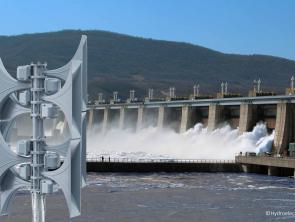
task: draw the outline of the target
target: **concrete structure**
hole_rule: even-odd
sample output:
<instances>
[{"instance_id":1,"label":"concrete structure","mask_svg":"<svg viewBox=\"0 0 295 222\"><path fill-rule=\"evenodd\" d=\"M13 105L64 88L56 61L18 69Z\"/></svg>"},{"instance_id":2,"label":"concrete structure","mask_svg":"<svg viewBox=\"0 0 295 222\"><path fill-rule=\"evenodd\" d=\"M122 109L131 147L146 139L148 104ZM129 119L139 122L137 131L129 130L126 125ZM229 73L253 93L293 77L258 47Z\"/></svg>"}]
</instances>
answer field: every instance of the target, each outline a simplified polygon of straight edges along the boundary
<instances>
[{"instance_id":1,"label":"concrete structure","mask_svg":"<svg viewBox=\"0 0 295 222\"><path fill-rule=\"evenodd\" d=\"M137 161L133 161L114 159L107 159L102 162L100 158L96 160L87 160L87 168L88 172L138 172L136 173L143 172L242 172L241 166L233 161L219 160L215 161L205 160L175 160L171 161L167 160L157 160Z\"/></svg>"},{"instance_id":2,"label":"concrete structure","mask_svg":"<svg viewBox=\"0 0 295 222\"><path fill-rule=\"evenodd\" d=\"M281 158L273 157L253 156L236 156L236 163L237 163L241 164L243 171L247 173L261 173L266 174L272 176L295 176L295 163L294 158L286 158L288 157Z\"/></svg>"},{"instance_id":3,"label":"concrete structure","mask_svg":"<svg viewBox=\"0 0 295 222\"><path fill-rule=\"evenodd\" d=\"M268 167L268 173L266 173L270 176L276 176L280 173L278 173L278 168L277 167L269 166Z\"/></svg>"},{"instance_id":4,"label":"concrete structure","mask_svg":"<svg viewBox=\"0 0 295 222\"><path fill-rule=\"evenodd\" d=\"M157 125L158 129L162 129L164 125L165 117L165 108L164 106L160 106L159 108L158 115Z\"/></svg>"},{"instance_id":5,"label":"concrete structure","mask_svg":"<svg viewBox=\"0 0 295 222\"><path fill-rule=\"evenodd\" d=\"M246 97L223 98L215 99L202 99L163 101L152 101L148 100L143 102L108 104L100 104L93 106L89 106L88 124L102 124L101 131L104 132L111 127L123 129L127 127L131 127L135 130L150 126L157 127L161 129L164 127L171 128L178 132L182 133L193 126L197 123L202 123L211 131L215 129L222 123L227 122L234 128L239 127L239 132L242 133L252 130L256 123L260 121L265 122L270 133L275 129L276 133L275 135L274 148L275 153L286 153L287 146L290 142L294 142L295 138L294 125L295 113L294 109L295 95L284 95L280 96L268 96Z\"/></svg>"},{"instance_id":6,"label":"concrete structure","mask_svg":"<svg viewBox=\"0 0 295 222\"><path fill-rule=\"evenodd\" d=\"M121 107L120 109L119 124L119 129L123 129L124 128L125 118L125 107Z\"/></svg>"},{"instance_id":7,"label":"concrete structure","mask_svg":"<svg viewBox=\"0 0 295 222\"><path fill-rule=\"evenodd\" d=\"M285 151L286 151L290 142L295 140L294 139L295 135L294 134L295 128L294 130L295 125L294 120L294 104L291 104L284 102L277 104L277 113L276 117L275 134L275 138L274 143L275 153L279 153L281 154Z\"/></svg>"},{"instance_id":8,"label":"concrete structure","mask_svg":"<svg viewBox=\"0 0 295 222\"><path fill-rule=\"evenodd\" d=\"M192 113L192 108L187 106L183 106L182 109L181 119L180 128L180 133L184 133L189 127L189 121L193 118L191 117Z\"/></svg>"},{"instance_id":9,"label":"concrete structure","mask_svg":"<svg viewBox=\"0 0 295 222\"><path fill-rule=\"evenodd\" d=\"M256 123L255 113L257 112L256 107L255 105L247 103L242 103L240 106L240 110L239 127L239 132L242 133L246 132L252 129L252 128Z\"/></svg>"},{"instance_id":10,"label":"concrete structure","mask_svg":"<svg viewBox=\"0 0 295 222\"><path fill-rule=\"evenodd\" d=\"M209 111L208 126L208 130L211 131L212 131L217 128L217 127L223 120L223 108L225 107L215 104L210 104L209 107Z\"/></svg>"},{"instance_id":11,"label":"concrete structure","mask_svg":"<svg viewBox=\"0 0 295 222\"><path fill-rule=\"evenodd\" d=\"M108 130L107 129L109 118L109 110L110 109L106 108L104 110L103 120L102 127L102 133L104 133Z\"/></svg>"},{"instance_id":12,"label":"concrete structure","mask_svg":"<svg viewBox=\"0 0 295 222\"><path fill-rule=\"evenodd\" d=\"M93 120L94 110L93 109L89 111L88 114L88 130L92 130L93 124Z\"/></svg>"},{"instance_id":13,"label":"concrete structure","mask_svg":"<svg viewBox=\"0 0 295 222\"><path fill-rule=\"evenodd\" d=\"M139 107L138 109L137 122L136 127L136 131L137 131L143 128L143 121L144 109L143 107Z\"/></svg>"}]
</instances>

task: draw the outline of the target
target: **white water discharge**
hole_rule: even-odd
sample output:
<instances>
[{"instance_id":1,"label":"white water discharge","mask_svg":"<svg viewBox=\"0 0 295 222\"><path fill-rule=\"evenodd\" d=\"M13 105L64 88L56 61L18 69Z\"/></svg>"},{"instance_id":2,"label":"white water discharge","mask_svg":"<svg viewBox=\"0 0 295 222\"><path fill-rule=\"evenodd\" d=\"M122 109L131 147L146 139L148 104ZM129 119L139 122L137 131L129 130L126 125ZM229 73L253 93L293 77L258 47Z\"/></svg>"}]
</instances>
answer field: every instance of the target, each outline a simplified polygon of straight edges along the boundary
<instances>
[{"instance_id":1,"label":"white water discharge","mask_svg":"<svg viewBox=\"0 0 295 222\"><path fill-rule=\"evenodd\" d=\"M87 150L87 158L99 158L103 156L105 158L119 158L142 159L161 159L165 158L182 159L233 159L240 152L269 152L272 146L274 136L274 132L268 136L266 125L263 123L258 123L251 132L244 133L240 136L237 129L232 129L228 124L219 129L209 132L204 128L202 124L198 123L192 128L182 134L180 134L168 129L164 129L160 131L156 128L152 127L143 129L135 133L128 130L122 130L114 129L110 130L105 134L89 134Z\"/></svg>"}]
</instances>

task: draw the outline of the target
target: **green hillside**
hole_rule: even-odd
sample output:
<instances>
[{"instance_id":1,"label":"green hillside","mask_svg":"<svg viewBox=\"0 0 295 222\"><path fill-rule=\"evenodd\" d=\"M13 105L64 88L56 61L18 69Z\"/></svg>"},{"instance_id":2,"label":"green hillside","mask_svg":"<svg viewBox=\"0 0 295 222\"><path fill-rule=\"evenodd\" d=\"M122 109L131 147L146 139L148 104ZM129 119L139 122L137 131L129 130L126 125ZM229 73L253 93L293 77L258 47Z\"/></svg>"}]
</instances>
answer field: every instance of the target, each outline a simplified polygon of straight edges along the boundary
<instances>
[{"instance_id":1,"label":"green hillside","mask_svg":"<svg viewBox=\"0 0 295 222\"><path fill-rule=\"evenodd\" d=\"M202 93L215 93L219 88L219 82L224 81L229 81L229 90L233 92L246 93L252 86L253 79L261 77L264 89L282 92L289 84L290 75L295 74L295 61L270 56L256 55L243 55L225 54L192 44L156 40L133 37L109 32L99 31L66 30L57 32L11 36L0 36L0 56L9 72L15 74L17 65L27 64L33 61L47 62L49 69L56 68L66 63L75 52L82 34L88 35L89 58L89 93L93 98L99 91L109 96L113 90L118 90L119 94L125 97L130 89L135 89L139 97L147 94L147 89L151 87L155 89L155 93L162 95L167 92L169 86L175 86L177 95L191 93L193 82L200 82Z\"/></svg>"}]
</instances>

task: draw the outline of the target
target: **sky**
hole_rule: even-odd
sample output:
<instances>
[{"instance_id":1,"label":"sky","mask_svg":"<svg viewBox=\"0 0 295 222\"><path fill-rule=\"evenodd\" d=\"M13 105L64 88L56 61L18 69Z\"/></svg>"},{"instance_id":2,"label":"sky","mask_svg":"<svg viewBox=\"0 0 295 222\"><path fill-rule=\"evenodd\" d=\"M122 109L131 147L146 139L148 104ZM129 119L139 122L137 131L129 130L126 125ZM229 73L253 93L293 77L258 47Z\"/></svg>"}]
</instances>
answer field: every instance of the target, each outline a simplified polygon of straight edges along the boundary
<instances>
[{"instance_id":1,"label":"sky","mask_svg":"<svg viewBox=\"0 0 295 222\"><path fill-rule=\"evenodd\" d=\"M55 31L65 29L93 29L104 30L136 36L157 39L192 43L223 52L239 54L262 54L278 56L295 60L295 0L47 0L0 0L1 7L0 20L0 35L13 35L29 33Z\"/></svg>"}]
</instances>

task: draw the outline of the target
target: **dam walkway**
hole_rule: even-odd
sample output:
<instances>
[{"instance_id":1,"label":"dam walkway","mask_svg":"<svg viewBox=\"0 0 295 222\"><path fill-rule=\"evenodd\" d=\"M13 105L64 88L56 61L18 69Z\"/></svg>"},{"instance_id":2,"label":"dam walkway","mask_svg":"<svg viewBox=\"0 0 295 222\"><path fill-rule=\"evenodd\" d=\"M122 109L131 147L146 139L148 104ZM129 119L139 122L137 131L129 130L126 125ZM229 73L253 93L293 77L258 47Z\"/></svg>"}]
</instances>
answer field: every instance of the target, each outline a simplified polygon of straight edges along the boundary
<instances>
[{"instance_id":1,"label":"dam walkway","mask_svg":"<svg viewBox=\"0 0 295 222\"><path fill-rule=\"evenodd\" d=\"M250 173L259 173L266 174L272 176L290 176L294 177L295 175L295 158L293 157L278 157L256 156L244 156L240 155L235 158L236 163L240 164L242 168L243 172Z\"/></svg>"}]
</instances>

